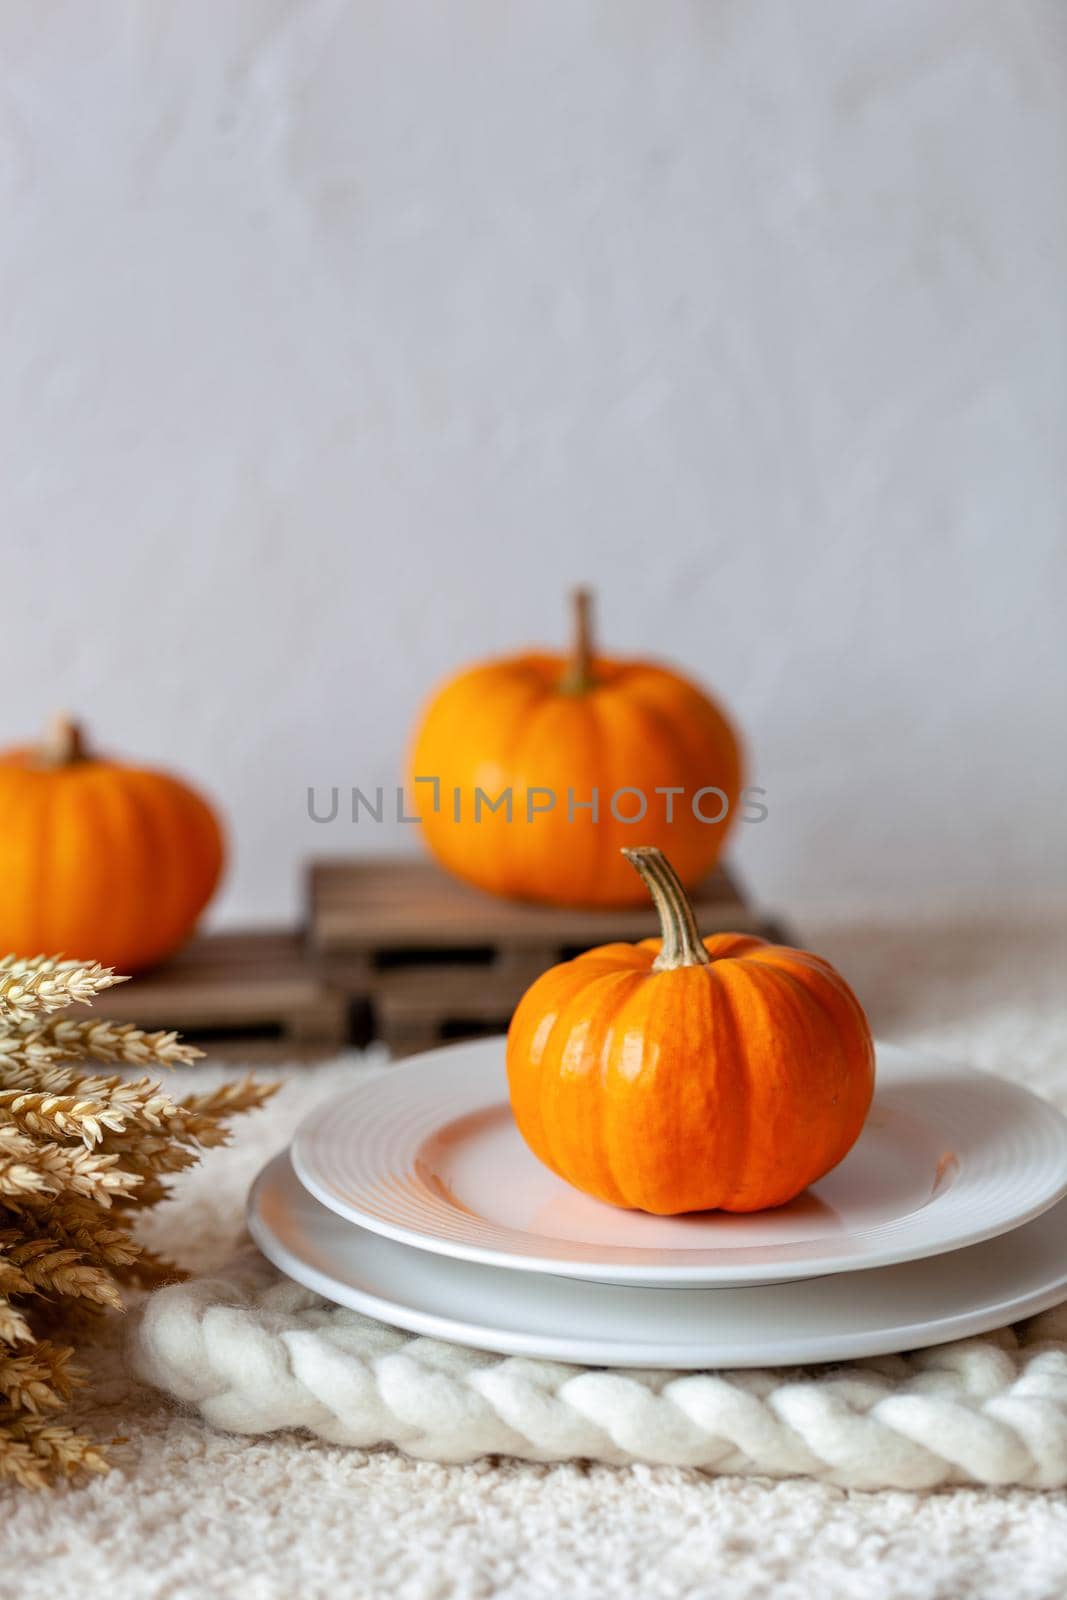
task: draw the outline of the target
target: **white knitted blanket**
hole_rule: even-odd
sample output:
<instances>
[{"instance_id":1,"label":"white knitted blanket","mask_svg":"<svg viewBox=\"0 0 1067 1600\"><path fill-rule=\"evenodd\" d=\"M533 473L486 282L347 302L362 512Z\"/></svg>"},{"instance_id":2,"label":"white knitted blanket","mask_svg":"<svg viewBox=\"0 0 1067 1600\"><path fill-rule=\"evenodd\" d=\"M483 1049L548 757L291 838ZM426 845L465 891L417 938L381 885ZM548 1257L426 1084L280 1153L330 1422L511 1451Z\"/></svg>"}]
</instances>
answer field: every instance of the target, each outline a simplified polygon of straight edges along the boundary
<instances>
[{"instance_id":1,"label":"white knitted blanket","mask_svg":"<svg viewBox=\"0 0 1067 1600\"><path fill-rule=\"evenodd\" d=\"M21 1572L19 1600L107 1590L122 1596L249 1595L549 1595L736 1596L774 1595L1051 1596L1067 1586L1067 1511L1060 1497L1023 1487L1067 1482L1067 1320L1057 1311L1014 1333L824 1374L614 1374L502 1360L399 1334L318 1302L239 1250L242 1200L252 1175L310 1105L339 1089L358 1062L295 1072L282 1096L184 1182L181 1197L152 1220L152 1242L212 1276L156 1297L134 1346L136 1363L185 1402L180 1407L130 1380L118 1331L99 1352L85 1422L117 1443L118 1472L85 1488L21 1500L19 1517L0 1518L0 1540ZM808 938L843 967L867 1002L880 1036L928 1046L1010 1075L1067 1106L1067 939L1052 924L898 927L812 926ZM907 1484L908 1488L855 1496L837 1485ZM670 1465L589 1466L574 1456L619 1462L640 1458ZM231 1328L220 1343L203 1332L213 1317ZM366 1451L378 1439L395 1439L403 1450Z\"/></svg>"},{"instance_id":2,"label":"white knitted blanket","mask_svg":"<svg viewBox=\"0 0 1067 1600\"><path fill-rule=\"evenodd\" d=\"M541 1360L496 1357L433 1339L413 1337L326 1302L275 1273L253 1250L218 1275L164 1290L155 1295L131 1342L137 1375L197 1409L211 1425L252 1435L300 1426L335 1444L364 1447L390 1442L417 1457L457 1463L491 1455L684 1465L722 1473L785 1476L804 1474L852 1488L927 1488L952 1481L1050 1488L1067 1485L1067 1307L1058 1308L1019 1329L897 1357L818 1370L679 1373L585 1369Z\"/></svg>"}]
</instances>

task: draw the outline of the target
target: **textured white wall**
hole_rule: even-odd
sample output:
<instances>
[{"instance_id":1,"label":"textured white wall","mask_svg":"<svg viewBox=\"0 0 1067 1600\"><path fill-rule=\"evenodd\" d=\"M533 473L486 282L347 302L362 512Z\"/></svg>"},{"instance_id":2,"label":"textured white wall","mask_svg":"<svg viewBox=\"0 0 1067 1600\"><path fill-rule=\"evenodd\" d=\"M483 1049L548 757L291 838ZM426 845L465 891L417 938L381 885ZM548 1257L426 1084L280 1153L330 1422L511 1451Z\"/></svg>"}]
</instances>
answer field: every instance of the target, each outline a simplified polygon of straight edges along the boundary
<instances>
[{"instance_id":1,"label":"textured white wall","mask_svg":"<svg viewBox=\"0 0 1067 1600\"><path fill-rule=\"evenodd\" d=\"M295 903L298 859L311 848L415 847L409 830L318 829L304 817L307 784L394 782L409 724L425 688L458 661L561 633L561 591L578 577L599 585L605 636L615 648L670 655L717 687L747 729L771 819L741 831L740 856L763 894L785 904L850 896L973 898L1067 883L1067 574L1065 570L1067 9L1057 0L607 0L449 0L149 0L87 7L76 0L8 0L0 9L0 265L5 313L1 384L4 737L26 736L55 704L79 709L109 746L197 774L230 814L237 847L222 916L280 916Z\"/></svg>"}]
</instances>

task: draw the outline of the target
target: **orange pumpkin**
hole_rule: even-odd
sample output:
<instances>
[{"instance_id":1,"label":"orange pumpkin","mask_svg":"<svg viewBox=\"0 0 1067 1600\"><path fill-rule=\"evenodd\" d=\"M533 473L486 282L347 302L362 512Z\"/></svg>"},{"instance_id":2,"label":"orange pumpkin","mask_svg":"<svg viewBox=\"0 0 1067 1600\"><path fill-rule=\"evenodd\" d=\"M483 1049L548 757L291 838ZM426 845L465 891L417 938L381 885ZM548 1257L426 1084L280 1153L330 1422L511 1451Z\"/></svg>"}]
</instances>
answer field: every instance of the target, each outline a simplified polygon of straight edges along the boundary
<instances>
[{"instance_id":1,"label":"orange pumpkin","mask_svg":"<svg viewBox=\"0 0 1067 1600\"><path fill-rule=\"evenodd\" d=\"M575 638L570 658L537 651L470 667L446 683L429 703L414 740L410 773L425 842L444 867L465 880L501 895L562 905L609 906L639 903L643 892L619 853L636 826L653 843L670 850L682 880L691 887L714 865L735 814L742 781L738 739L720 708L690 681L664 666L641 660L615 660L592 653L589 594L577 592Z\"/></svg>"},{"instance_id":2,"label":"orange pumpkin","mask_svg":"<svg viewBox=\"0 0 1067 1600\"><path fill-rule=\"evenodd\" d=\"M651 891L661 918L663 939L598 947L544 973L520 1000L507 1037L507 1065L511 1102L518 1128L534 1154L555 1173L586 1193L612 1204L665 1215L710 1209L745 1212L783 1205L842 1161L862 1129L874 1090L874 1055L870 1028L858 1000L838 973L818 956L742 935L720 934L701 941L683 886L660 851L644 848L624 852Z\"/></svg>"},{"instance_id":3,"label":"orange pumpkin","mask_svg":"<svg viewBox=\"0 0 1067 1600\"><path fill-rule=\"evenodd\" d=\"M44 745L0 753L0 949L24 956L61 951L71 958L94 959L128 973L151 964L171 953L189 934L217 884L224 856L220 826L207 801L174 777L86 753L77 726L59 718Z\"/></svg>"}]
</instances>

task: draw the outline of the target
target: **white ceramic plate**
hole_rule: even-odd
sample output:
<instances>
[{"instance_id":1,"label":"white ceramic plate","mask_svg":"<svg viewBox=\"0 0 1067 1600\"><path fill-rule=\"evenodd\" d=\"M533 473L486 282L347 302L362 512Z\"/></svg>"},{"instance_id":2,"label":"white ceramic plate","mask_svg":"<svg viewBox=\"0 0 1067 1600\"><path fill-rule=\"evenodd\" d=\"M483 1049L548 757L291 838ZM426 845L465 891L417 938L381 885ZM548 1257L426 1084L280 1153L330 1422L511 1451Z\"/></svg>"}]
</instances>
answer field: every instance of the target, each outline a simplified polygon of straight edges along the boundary
<instances>
[{"instance_id":1,"label":"white ceramic plate","mask_svg":"<svg viewBox=\"0 0 1067 1600\"><path fill-rule=\"evenodd\" d=\"M292 1163L303 1184L318 1200L353 1223L424 1250L500 1267L615 1283L704 1287L775 1282L869 1268L930 1256L982 1241L1031 1220L1067 1193L1067 1124L1053 1107L1005 1080L887 1046L878 1047L876 1097L865 1130L850 1155L829 1175L785 1208L743 1216L712 1212L665 1218L614 1208L582 1195L550 1173L528 1150L514 1125L507 1098L503 1039L488 1039L433 1051L366 1083L317 1111L299 1128L292 1147Z\"/></svg>"},{"instance_id":2,"label":"white ceramic plate","mask_svg":"<svg viewBox=\"0 0 1067 1600\"><path fill-rule=\"evenodd\" d=\"M1067 1200L1010 1235L942 1257L808 1282L725 1289L654 1288L593 1283L513 1272L423 1252L358 1228L319 1204L299 1183L284 1153L265 1167L249 1195L248 1224L256 1244L284 1273L334 1302L414 1332L497 1352L602 1366L696 1368L796 1365L876 1356L973 1336L1046 1309L1067 1297Z\"/></svg>"}]
</instances>

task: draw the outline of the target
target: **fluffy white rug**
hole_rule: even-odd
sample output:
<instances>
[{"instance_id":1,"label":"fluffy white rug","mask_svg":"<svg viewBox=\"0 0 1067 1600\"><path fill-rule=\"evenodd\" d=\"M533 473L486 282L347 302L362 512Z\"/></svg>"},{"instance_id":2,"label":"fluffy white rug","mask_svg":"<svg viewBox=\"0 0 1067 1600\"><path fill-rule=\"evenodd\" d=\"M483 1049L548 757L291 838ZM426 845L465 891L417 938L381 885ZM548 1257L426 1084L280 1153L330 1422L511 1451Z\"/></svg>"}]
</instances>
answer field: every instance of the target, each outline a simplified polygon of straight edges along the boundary
<instances>
[{"instance_id":1,"label":"fluffy white rug","mask_svg":"<svg viewBox=\"0 0 1067 1600\"><path fill-rule=\"evenodd\" d=\"M490 1459L459 1467L416 1461L391 1450L365 1453L291 1433L252 1438L217 1432L129 1378L122 1358L123 1330L117 1321L95 1359L95 1388L84 1421L114 1445L118 1471L85 1487L36 1497L8 1489L0 1498L0 1542L12 1592L21 1600L109 1593L118 1597L273 1596L523 1597L781 1597L836 1596L1044 1600L1067 1588L1067 1505L1062 1496L1025 1490L964 1489L866 1494L812 1482L715 1477L677 1467L548 1465ZM878 1035L929 1046L1018 1078L1067 1107L1067 938L1053 922L905 926L815 925L808 919L807 940L841 965L867 1003ZM236 1147L211 1155L151 1225L152 1241L195 1269L212 1270L235 1248L246 1184L307 1105L334 1091L346 1067L300 1070L267 1112L241 1129Z\"/></svg>"}]
</instances>

